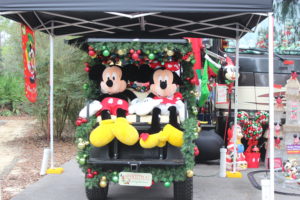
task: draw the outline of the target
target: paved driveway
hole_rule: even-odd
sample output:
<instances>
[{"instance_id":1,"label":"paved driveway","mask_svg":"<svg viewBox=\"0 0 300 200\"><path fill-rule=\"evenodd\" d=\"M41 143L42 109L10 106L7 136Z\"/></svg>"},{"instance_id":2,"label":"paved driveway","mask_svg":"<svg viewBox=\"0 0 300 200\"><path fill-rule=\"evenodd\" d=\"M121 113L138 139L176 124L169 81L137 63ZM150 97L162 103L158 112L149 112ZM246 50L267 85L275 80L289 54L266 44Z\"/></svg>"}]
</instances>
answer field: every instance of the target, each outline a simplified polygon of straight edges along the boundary
<instances>
[{"instance_id":1,"label":"paved driveway","mask_svg":"<svg viewBox=\"0 0 300 200\"><path fill-rule=\"evenodd\" d=\"M195 168L194 187L194 199L197 200L201 199L206 200L231 200L235 199L242 200L248 200L261 199L261 192L253 187L252 186L247 178L247 174L245 171L242 179L219 178L217 175L219 165L208 165L200 164ZM47 175L35 183L13 198L13 200L82 200L86 199L84 188L84 176L80 170L75 160L71 160L63 166L66 171L61 175ZM154 185L151 189L145 189L142 187L130 187L120 186L116 184L111 184L109 190L108 199L119 200L169 200L173 199L173 187L167 188L159 184ZM300 197L295 197L276 195L276 199L281 200L296 200Z\"/></svg>"}]
</instances>

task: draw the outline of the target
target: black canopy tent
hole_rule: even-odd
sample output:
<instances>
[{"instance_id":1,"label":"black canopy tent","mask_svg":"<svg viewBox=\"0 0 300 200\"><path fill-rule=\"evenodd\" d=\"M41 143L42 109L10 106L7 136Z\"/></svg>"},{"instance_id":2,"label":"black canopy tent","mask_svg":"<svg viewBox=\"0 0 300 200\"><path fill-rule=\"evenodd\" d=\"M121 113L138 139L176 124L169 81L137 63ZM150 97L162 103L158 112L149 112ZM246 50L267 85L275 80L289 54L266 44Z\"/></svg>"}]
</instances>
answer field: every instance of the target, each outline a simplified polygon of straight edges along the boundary
<instances>
[{"instance_id":1,"label":"black canopy tent","mask_svg":"<svg viewBox=\"0 0 300 200\"><path fill-rule=\"evenodd\" d=\"M165 37L169 38L198 37L236 38L236 31L239 31L241 36L248 32L266 17L260 13L270 12L272 9L272 0L256 0L250 1L228 0L190 0L186 1L174 0L156 0L152 1L142 0L113 0L109 1L95 0L89 0L85 1L77 0L48 0L44 1L34 0L29 0L25 2L21 0L2 0L0 10L4 16L19 22L26 24L34 30L38 30L50 33L56 36L67 35L76 35L90 37L110 37L114 38L127 37L132 38L139 37L158 38Z\"/></svg>"},{"instance_id":2,"label":"black canopy tent","mask_svg":"<svg viewBox=\"0 0 300 200\"><path fill-rule=\"evenodd\" d=\"M0 15L21 23L28 25L31 29L38 31L42 31L50 35L50 107L51 157L51 166L53 169L53 37L70 35L79 36L83 36L89 38L104 38L112 40L118 38L128 39L135 42L137 38L150 39L180 39L184 37L204 37L237 39L236 56L236 66L239 66L239 39L245 34L249 32L253 32L253 28L265 18L269 15L269 78L270 94L269 98L270 118L270 185L270 199L274 198L274 137L273 72L273 39L272 8L273 0L267 0L188 0L184 1L180 0L112 0L108 1L98 0L26 0L1 0L0 7ZM235 106L235 124L237 124L237 106ZM238 103L238 96L235 92L235 105ZM239 87L237 79L235 83L235 88ZM236 140L236 131L234 131L234 137Z\"/></svg>"}]
</instances>

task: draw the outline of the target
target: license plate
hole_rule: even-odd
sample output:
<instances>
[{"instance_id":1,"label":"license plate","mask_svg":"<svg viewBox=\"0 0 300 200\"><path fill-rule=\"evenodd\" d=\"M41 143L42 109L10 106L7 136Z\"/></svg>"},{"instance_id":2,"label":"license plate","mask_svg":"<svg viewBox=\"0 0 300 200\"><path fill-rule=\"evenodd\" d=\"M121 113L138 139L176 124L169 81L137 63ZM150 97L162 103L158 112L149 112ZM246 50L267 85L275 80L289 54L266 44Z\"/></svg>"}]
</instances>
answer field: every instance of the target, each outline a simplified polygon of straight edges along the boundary
<instances>
[{"instance_id":1,"label":"license plate","mask_svg":"<svg viewBox=\"0 0 300 200\"><path fill-rule=\"evenodd\" d=\"M148 187L152 185L152 174L150 173L142 173L124 172L120 172L119 175L119 183L120 185L133 186L139 186Z\"/></svg>"}]
</instances>

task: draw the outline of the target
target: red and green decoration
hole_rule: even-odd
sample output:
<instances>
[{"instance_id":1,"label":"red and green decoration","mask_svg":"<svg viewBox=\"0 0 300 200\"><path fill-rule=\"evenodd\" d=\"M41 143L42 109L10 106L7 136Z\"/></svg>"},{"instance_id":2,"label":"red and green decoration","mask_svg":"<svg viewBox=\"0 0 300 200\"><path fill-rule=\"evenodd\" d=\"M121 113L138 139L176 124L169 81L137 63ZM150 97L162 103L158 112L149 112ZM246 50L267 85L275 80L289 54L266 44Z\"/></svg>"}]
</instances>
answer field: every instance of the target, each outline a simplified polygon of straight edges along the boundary
<instances>
[{"instance_id":1,"label":"red and green decoration","mask_svg":"<svg viewBox=\"0 0 300 200\"><path fill-rule=\"evenodd\" d=\"M163 169L150 167L140 168L140 172L151 173L155 183L159 182L163 182L165 187L170 187L173 181L182 181L189 177L193 177L194 159L195 155L199 155L199 151L195 146L194 141L198 136L199 127L197 125L196 115L198 111L196 105L197 98L198 93L195 89L195 84L194 79L198 79L195 75L193 68L194 58L191 52L191 48L189 43L183 44L157 43L141 43L136 42L132 43L93 43L89 45L88 53L90 57L89 61L84 64L84 70L88 72L90 67L100 62L103 64L115 64L119 65L134 64L148 64L153 67L177 67L182 66L182 76L183 84L181 88L181 92L187 104L187 109L190 117L183 122L182 127L184 130L184 143L181 149L185 159L185 165L180 167L167 167ZM76 143L78 148L78 152L76 158L82 170L86 176L85 183L88 188L97 187L107 187L108 181L118 183L119 171L113 171L104 169L88 164L87 160L92 147L89 142L89 134L93 129L97 122L96 116L93 116L86 121L79 119L76 123ZM92 85L89 81L87 76L87 82L83 84L83 91L87 98L93 96L95 92ZM125 168L121 171L130 171L130 168Z\"/></svg>"},{"instance_id":2,"label":"red and green decoration","mask_svg":"<svg viewBox=\"0 0 300 200\"><path fill-rule=\"evenodd\" d=\"M99 59L103 64L107 64L109 65L114 64L118 65L135 64L149 64L153 68L160 67L164 67L173 71L179 70L180 66L179 64L182 60L186 60L192 62L190 63L195 63L195 60L191 52L191 47L188 45L177 44L167 43L144 43L135 42L131 43L92 43L88 48L88 55L93 59ZM86 72L89 69L85 68ZM90 63L93 64L93 62Z\"/></svg>"},{"instance_id":3,"label":"red and green decoration","mask_svg":"<svg viewBox=\"0 0 300 200\"><path fill-rule=\"evenodd\" d=\"M262 136L263 130L263 126L262 128L261 124L251 120L246 124L244 126L244 130L243 134L246 140L248 140L248 146L246 150L247 153L251 153L253 151L253 147L254 147L258 145L258 139Z\"/></svg>"},{"instance_id":4,"label":"red and green decoration","mask_svg":"<svg viewBox=\"0 0 300 200\"><path fill-rule=\"evenodd\" d=\"M247 112L243 111L239 111L237 115L237 120L240 124L241 126L246 125L249 121L249 114Z\"/></svg>"},{"instance_id":5,"label":"red and green decoration","mask_svg":"<svg viewBox=\"0 0 300 200\"><path fill-rule=\"evenodd\" d=\"M257 113L256 111L254 118L255 116L255 120L256 122L261 124L262 125L268 125L269 121L269 113L265 111L258 111Z\"/></svg>"}]
</instances>

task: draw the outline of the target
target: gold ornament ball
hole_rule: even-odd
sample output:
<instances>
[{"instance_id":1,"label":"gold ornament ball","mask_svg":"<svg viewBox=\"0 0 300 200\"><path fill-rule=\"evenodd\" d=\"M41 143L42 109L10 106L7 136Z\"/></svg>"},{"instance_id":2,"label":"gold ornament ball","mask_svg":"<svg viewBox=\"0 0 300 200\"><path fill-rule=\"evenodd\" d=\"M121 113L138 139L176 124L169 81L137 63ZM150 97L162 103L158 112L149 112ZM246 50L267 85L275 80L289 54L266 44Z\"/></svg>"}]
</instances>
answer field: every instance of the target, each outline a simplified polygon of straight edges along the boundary
<instances>
[{"instance_id":1,"label":"gold ornament ball","mask_svg":"<svg viewBox=\"0 0 300 200\"><path fill-rule=\"evenodd\" d=\"M200 127L198 127L197 130L198 133L201 132L202 128Z\"/></svg>"},{"instance_id":2,"label":"gold ornament ball","mask_svg":"<svg viewBox=\"0 0 300 200\"><path fill-rule=\"evenodd\" d=\"M174 54L175 53L171 50L168 50L167 53L168 56L173 56Z\"/></svg>"},{"instance_id":3,"label":"gold ornament ball","mask_svg":"<svg viewBox=\"0 0 300 200\"><path fill-rule=\"evenodd\" d=\"M200 96L199 92L195 92L194 94L197 98L198 97Z\"/></svg>"},{"instance_id":4,"label":"gold ornament ball","mask_svg":"<svg viewBox=\"0 0 300 200\"><path fill-rule=\"evenodd\" d=\"M125 54L123 50L121 49L120 48L117 52L117 54L121 56Z\"/></svg>"},{"instance_id":5,"label":"gold ornament ball","mask_svg":"<svg viewBox=\"0 0 300 200\"><path fill-rule=\"evenodd\" d=\"M107 187L107 182L102 180L101 180L99 184L100 187L103 188Z\"/></svg>"},{"instance_id":6,"label":"gold ornament ball","mask_svg":"<svg viewBox=\"0 0 300 200\"><path fill-rule=\"evenodd\" d=\"M107 180L106 176L102 176L104 177L101 177L101 181L106 181Z\"/></svg>"},{"instance_id":7,"label":"gold ornament ball","mask_svg":"<svg viewBox=\"0 0 300 200\"><path fill-rule=\"evenodd\" d=\"M196 132L195 131L194 136L198 138L199 136L200 135Z\"/></svg>"},{"instance_id":8,"label":"gold ornament ball","mask_svg":"<svg viewBox=\"0 0 300 200\"><path fill-rule=\"evenodd\" d=\"M79 142L77 146L79 148L77 149L83 150L85 148L86 144L83 142Z\"/></svg>"},{"instance_id":9,"label":"gold ornament ball","mask_svg":"<svg viewBox=\"0 0 300 200\"><path fill-rule=\"evenodd\" d=\"M187 177L191 178L192 177L194 176L194 172L191 170L187 170Z\"/></svg>"}]
</instances>

